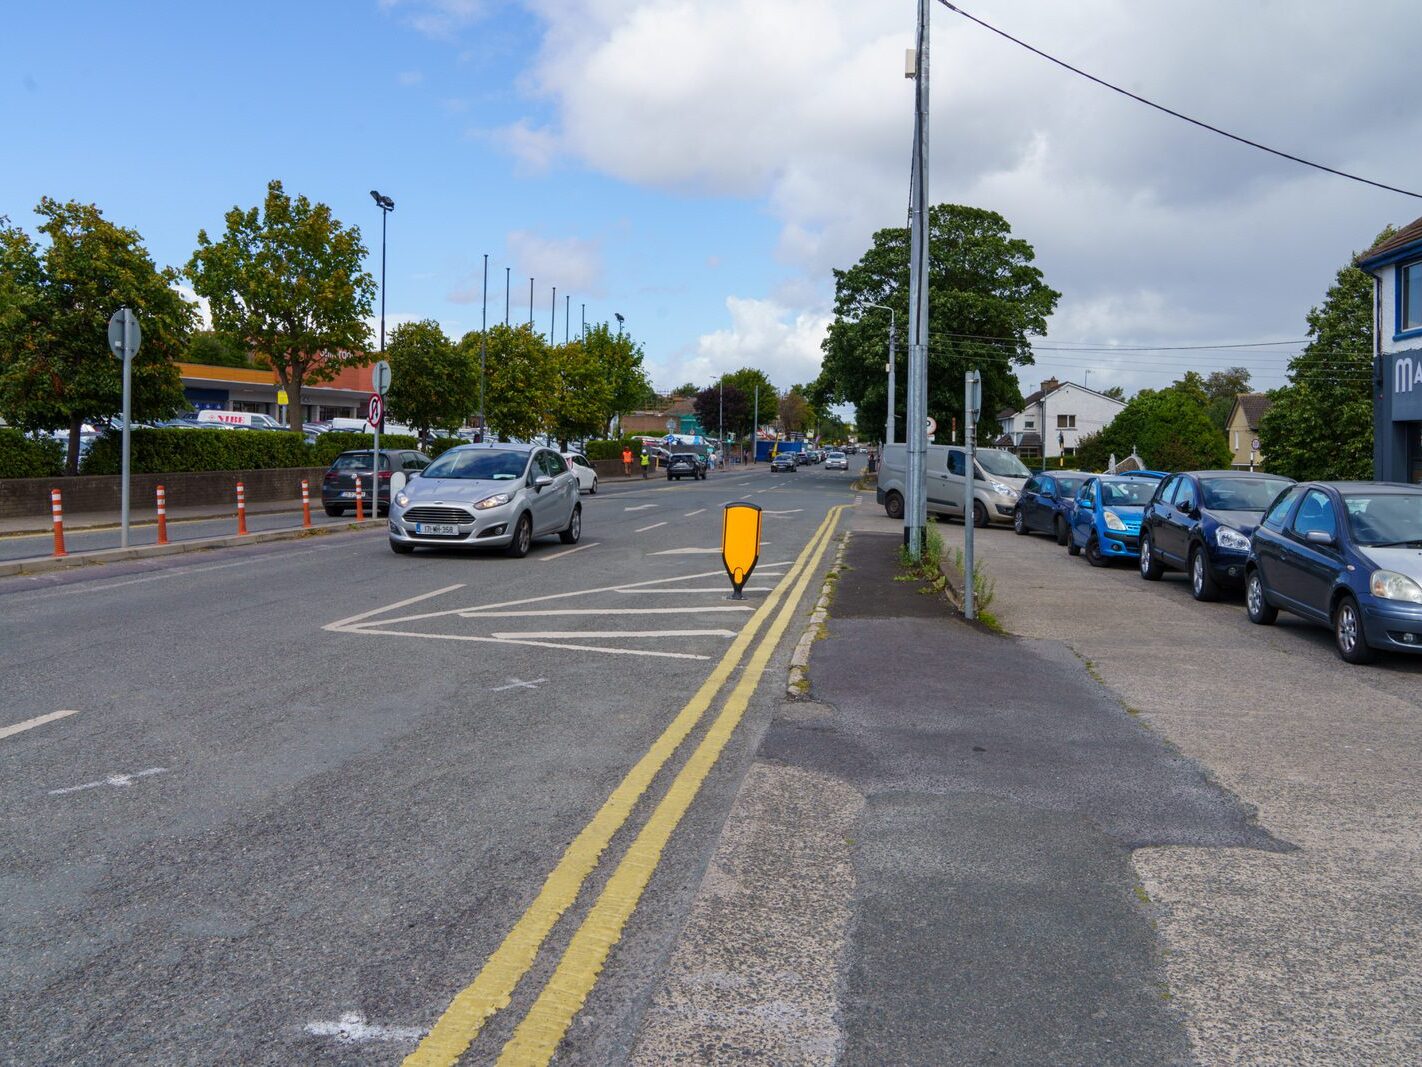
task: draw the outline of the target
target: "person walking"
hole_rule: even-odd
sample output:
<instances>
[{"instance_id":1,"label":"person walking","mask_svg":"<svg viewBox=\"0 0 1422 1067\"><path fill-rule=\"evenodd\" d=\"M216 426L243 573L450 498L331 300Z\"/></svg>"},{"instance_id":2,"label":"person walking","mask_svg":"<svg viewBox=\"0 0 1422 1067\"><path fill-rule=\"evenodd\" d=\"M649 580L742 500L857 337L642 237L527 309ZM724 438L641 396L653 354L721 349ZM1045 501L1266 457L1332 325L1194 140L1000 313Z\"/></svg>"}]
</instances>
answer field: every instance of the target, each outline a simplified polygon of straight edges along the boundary
<instances>
[{"instance_id":1,"label":"person walking","mask_svg":"<svg viewBox=\"0 0 1422 1067\"><path fill-rule=\"evenodd\" d=\"M630 446L624 446L622 453L622 460L624 467L624 475L630 477L632 466L633 454Z\"/></svg>"},{"instance_id":2,"label":"person walking","mask_svg":"<svg viewBox=\"0 0 1422 1067\"><path fill-rule=\"evenodd\" d=\"M641 455L640 463L642 478L646 480L649 476L650 466L650 461L648 453L644 450Z\"/></svg>"}]
</instances>

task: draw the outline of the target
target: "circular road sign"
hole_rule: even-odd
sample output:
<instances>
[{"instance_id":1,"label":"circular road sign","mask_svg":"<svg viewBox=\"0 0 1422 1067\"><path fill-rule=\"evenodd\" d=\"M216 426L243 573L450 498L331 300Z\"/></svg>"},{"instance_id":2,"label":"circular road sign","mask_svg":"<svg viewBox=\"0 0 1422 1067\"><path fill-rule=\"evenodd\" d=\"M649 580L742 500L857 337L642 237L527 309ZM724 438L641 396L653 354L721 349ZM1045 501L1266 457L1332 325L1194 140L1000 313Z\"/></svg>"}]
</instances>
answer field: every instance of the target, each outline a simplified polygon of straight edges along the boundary
<instances>
[{"instance_id":1,"label":"circular road sign","mask_svg":"<svg viewBox=\"0 0 1422 1067\"><path fill-rule=\"evenodd\" d=\"M366 421L372 426L382 426L384 414L383 407L383 398L378 394L372 394L369 400L368 412Z\"/></svg>"},{"instance_id":2,"label":"circular road sign","mask_svg":"<svg viewBox=\"0 0 1422 1067\"><path fill-rule=\"evenodd\" d=\"M381 360L372 367L372 384L375 392L382 396L387 393L391 383L391 368L387 361Z\"/></svg>"},{"instance_id":3,"label":"circular road sign","mask_svg":"<svg viewBox=\"0 0 1422 1067\"><path fill-rule=\"evenodd\" d=\"M1251 444L1251 450L1257 452L1261 450L1261 443L1259 439L1255 437Z\"/></svg>"},{"instance_id":4,"label":"circular road sign","mask_svg":"<svg viewBox=\"0 0 1422 1067\"><path fill-rule=\"evenodd\" d=\"M936 420L931 417L927 417L927 432L930 437L936 434L937 426Z\"/></svg>"},{"instance_id":5,"label":"circular road sign","mask_svg":"<svg viewBox=\"0 0 1422 1067\"><path fill-rule=\"evenodd\" d=\"M138 350L141 342L141 332L136 314L126 307L122 307L112 315L108 322L108 343L114 355L121 360L132 359Z\"/></svg>"}]
</instances>

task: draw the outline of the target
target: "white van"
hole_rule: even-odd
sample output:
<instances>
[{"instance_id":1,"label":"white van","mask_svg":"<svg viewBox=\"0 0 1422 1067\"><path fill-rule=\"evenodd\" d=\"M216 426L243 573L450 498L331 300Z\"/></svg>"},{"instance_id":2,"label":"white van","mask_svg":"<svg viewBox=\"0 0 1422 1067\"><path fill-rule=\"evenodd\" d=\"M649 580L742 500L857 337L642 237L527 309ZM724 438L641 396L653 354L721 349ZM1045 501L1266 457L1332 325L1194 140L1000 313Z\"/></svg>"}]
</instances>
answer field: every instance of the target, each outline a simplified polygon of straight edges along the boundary
<instances>
[{"instance_id":1,"label":"white van","mask_svg":"<svg viewBox=\"0 0 1422 1067\"><path fill-rule=\"evenodd\" d=\"M993 448L976 449L973 513L975 526L986 526L992 523L1010 524L1019 495L1031 472L1012 452ZM928 512L961 518L963 514L966 450L963 446L928 445L925 469L927 508ZM877 500L892 518L903 518L906 487L906 446L901 443L883 446L878 476Z\"/></svg>"},{"instance_id":2,"label":"white van","mask_svg":"<svg viewBox=\"0 0 1422 1067\"><path fill-rule=\"evenodd\" d=\"M331 431L367 434L373 434L373 426L363 418L336 417L329 420ZM387 419L383 425L381 431L382 435L401 435L416 436L415 431L411 427L391 421Z\"/></svg>"},{"instance_id":3,"label":"white van","mask_svg":"<svg viewBox=\"0 0 1422 1067\"><path fill-rule=\"evenodd\" d=\"M197 422L236 427L270 430L286 430L288 427L280 423L270 415L246 412L204 409L197 413Z\"/></svg>"}]
</instances>

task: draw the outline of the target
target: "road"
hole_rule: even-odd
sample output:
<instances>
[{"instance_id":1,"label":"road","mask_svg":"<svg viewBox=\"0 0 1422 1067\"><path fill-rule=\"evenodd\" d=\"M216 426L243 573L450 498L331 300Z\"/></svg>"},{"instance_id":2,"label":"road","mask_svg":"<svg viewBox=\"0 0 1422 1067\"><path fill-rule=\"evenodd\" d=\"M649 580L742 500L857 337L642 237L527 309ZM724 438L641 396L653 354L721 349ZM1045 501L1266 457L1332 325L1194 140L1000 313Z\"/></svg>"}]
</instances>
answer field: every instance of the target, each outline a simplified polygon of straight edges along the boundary
<instances>
[{"instance_id":1,"label":"road","mask_svg":"<svg viewBox=\"0 0 1422 1067\"><path fill-rule=\"evenodd\" d=\"M491 1062L518 1029L519 1048L560 1047L559 1060L600 1063L624 1058L658 966L677 932L730 803L783 685L788 656L828 565L824 550L852 476L816 468L772 476L763 467L687 483L631 483L586 498L583 542L574 549L545 539L522 561L441 551L397 558L377 530L0 581L0 799L0 954L0 1058L8 1062L388 1063L417 1050L434 1062ZM763 551L743 604L728 601L718 556L720 505L743 497L764 508ZM577 988L566 1010L542 989L576 937L580 949L563 966Z\"/></svg>"}]
</instances>

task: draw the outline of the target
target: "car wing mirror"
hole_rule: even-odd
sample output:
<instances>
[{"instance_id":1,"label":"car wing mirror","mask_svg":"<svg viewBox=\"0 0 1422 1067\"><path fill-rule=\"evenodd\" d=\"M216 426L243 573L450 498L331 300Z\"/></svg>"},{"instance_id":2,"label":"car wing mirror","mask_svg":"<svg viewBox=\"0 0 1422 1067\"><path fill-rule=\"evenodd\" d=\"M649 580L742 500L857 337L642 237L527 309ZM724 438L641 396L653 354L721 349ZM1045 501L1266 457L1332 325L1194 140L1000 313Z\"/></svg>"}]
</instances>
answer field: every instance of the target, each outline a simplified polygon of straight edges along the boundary
<instances>
[{"instance_id":1,"label":"car wing mirror","mask_svg":"<svg viewBox=\"0 0 1422 1067\"><path fill-rule=\"evenodd\" d=\"M554 480L552 477L546 474L536 476L533 482L533 486L536 490L540 490L547 486L552 485Z\"/></svg>"},{"instance_id":2,"label":"car wing mirror","mask_svg":"<svg viewBox=\"0 0 1422 1067\"><path fill-rule=\"evenodd\" d=\"M1181 514L1190 515L1193 509L1188 501L1181 501L1175 505L1176 510Z\"/></svg>"},{"instance_id":3,"label":"car wing mirror","mask_svg":"<svg viewBox=\"0 0 1422 1067\"><path fill-rule=\"evenodd\" d=\"M1333 534L1323 530L1310 530L1305 533L1304 538L1308 543L1324 546L1332 546L1336 544L1336 539Z\"/></svg>"}]
</instances>

